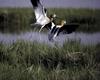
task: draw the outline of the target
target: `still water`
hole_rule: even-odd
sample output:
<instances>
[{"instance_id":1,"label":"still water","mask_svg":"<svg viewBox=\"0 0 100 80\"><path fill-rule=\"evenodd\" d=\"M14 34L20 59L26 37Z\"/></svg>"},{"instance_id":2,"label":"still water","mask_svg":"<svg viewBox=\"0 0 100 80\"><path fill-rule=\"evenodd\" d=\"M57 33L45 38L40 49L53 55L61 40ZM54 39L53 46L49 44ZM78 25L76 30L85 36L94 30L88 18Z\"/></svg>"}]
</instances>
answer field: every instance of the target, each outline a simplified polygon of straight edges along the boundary
<instances>
[{"instance_id":1,"label":"still water","mask_svg":"<svg viewBox=\"0 0 100 80\"><path fill-rule=\"evenodd\" d=\"M88 34L89 33L73 33L64 35L60 35L57 37L56 37L54 42L50 42L48 39L48 34L36 32L29 31L31 32L27 32L18 34L12 34L0 33L0 43L7 44L11 44L19 40L32 41L30 42L36 41L42 43L51 44L55 44L56 43L61 45L66 41L71 40L69 39L73 40L80 41L81 44L90 45L94 44L93 45L100 43L100 32Z\"/></svg>"}]
</instances>

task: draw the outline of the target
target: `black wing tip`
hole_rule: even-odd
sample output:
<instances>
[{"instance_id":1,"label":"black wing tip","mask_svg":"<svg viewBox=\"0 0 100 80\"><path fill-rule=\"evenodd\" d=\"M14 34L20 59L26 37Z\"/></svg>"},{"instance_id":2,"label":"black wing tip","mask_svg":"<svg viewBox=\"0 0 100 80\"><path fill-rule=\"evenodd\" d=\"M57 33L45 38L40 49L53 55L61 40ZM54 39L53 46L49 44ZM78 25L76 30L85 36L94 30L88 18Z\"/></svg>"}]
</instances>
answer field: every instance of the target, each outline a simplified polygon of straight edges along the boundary
<instances>
[{"instance_id":1,"label":"black wing tip","mask_svg":"<svg viewBox=\"0 0 100 80\"><path fill-rule=\"evenodd\" d=\"M70 23L68 24L64 24L67 26L77 26L77 27L81 24L77 23Z\"/></svg>"},{"instance_id":2,"label":"black wing tip","mask_svg":"<svg viewBox=\"0 0 100 80\"><path fill-rule=\"evenodd\" d=\"M73 33L74 32L78 29L79 25L80 24L72 24L68 25L69 27L67 30L67 34Z\"/></svg>"},{"instance_id":3,"label":"black wing tip","mask_svg":"<svg viewBox=\"0 0 100 80\"><path fill-rule=\"evenodd\" d=\"M61 33L65 34L69 34L75 32L78 28L80 25L76 23L72 23L70 24L65 24L60 30L58 34Z\"/></svg>"},{"instance_id":4,"label":"black wing tip","mask_svg":"<svg viewBox=\"0 0 100 80\"><path fill-rule=\"evenodd\" d=\"M31 0L31 2L33 6L34 7L38 7L38 2L39 4L40 0Z\"/></svg>"}]
</instances>

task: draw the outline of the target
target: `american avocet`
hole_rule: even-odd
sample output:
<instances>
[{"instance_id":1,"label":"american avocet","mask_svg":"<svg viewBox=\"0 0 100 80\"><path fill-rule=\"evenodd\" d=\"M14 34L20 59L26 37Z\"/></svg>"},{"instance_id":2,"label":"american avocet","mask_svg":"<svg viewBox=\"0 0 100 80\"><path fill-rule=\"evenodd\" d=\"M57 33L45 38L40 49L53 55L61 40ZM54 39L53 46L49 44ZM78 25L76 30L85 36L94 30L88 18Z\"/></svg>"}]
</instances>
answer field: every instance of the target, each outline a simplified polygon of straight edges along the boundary
<instances>
[{"instance_id":1,"label":"american avocet","mask_svg":"<svg viewBox=\"0 0 100 80\"><path fill-rule=\"evenodd\" d=\"M51 18L47 17L47 9L43 7L43 6L40 2L40 0L31 0L31 2L33 6L35 14L36 19L36 23L32 24L32 25L36 24L35 25L37 24L42 26L41 27L39 31L39 33L42 29L43 28L46 26L50 26L48 27L52 28L56 25L53 23L53 18L57 17L56 16L55 14L50 17Z\"/></svg>"},{"instance_id":2,"label":"american avocet","mask_svg":"<svg viewBox=\"0 0 100 80\"><path fill-rule=\"evenodd\" d=\"M66 24L66 21L64 20L62 20L60 25L57 25L55 26L51 29L49 34L48 37L50 41L53 40L55 40L53 39L61 33L64 34L69 34L73 32L78 28L79 24Z\"/></svg>"}]
</instances>

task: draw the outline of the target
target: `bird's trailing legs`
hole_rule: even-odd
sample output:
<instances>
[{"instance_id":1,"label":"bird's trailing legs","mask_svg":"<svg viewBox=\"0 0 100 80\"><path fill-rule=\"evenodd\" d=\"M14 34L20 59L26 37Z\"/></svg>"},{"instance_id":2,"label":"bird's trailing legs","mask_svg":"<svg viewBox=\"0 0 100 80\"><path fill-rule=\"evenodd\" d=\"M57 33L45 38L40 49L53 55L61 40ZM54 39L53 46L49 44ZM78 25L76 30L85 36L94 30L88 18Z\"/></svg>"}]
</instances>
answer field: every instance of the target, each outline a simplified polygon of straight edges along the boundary
<instances>
[{"instance_id":1,"label":"bird's trailing legs","mask_svg":"<svg viewBox=\"0 0 100 80\"><path fill-rule=\"evenodd\" d=\"M54 41L55 37L58 35L59 29L59 28L54 27L50 32L48 37L50 41Z\"/></svg>"},{"instance_id":2,"label":"bird's trailing legs","mask_svg":"<svg viewBox=\"0 0 100 80\"><path fill-rule=\"evenodd\" d=\"M58 27L56 30L56 33L54 33L53 37L53 41L58 34L59 30L59 29Z\"/></svg>"}]
</instances>

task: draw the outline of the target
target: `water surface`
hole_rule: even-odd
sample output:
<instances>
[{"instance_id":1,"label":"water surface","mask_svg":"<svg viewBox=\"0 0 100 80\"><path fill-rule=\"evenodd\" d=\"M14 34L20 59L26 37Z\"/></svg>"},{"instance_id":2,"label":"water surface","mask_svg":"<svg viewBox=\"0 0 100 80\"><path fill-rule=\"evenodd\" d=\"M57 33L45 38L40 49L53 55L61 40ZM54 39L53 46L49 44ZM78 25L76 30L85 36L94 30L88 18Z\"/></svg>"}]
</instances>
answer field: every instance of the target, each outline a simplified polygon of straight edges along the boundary
<instances>
[{"instance_id":1,"label":"water surface","mask_svg":"<svg viewBox=\"0 0 100 80\"><path fill-rule=\"evenodd\" d=\"M27 32L18 34L12 34L0 33L0 43L6 44L10 44L15 42L19 40L29 41L33 42L36 41L42 43L51 44L55 44L56 43L60 45L62 45L65 41L72 40L80 41L81 44L90 45L94 45L100 43L100 32L90 34L86 33L73 33L64 35L60 35L57 37L56 37L54 42L50 42L48 39L48 34L36 32L29 31L31 32Z\"/></svg>"}]
</instances>

